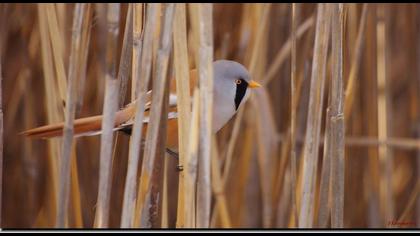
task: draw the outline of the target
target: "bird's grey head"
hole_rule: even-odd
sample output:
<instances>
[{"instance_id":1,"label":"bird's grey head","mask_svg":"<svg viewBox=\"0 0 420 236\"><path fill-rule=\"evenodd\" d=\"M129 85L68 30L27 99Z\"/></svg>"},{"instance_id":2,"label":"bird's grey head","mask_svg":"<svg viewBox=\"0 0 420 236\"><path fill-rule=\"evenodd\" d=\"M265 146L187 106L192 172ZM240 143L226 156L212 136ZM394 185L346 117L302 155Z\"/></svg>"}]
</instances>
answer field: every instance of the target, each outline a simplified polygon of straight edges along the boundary
<instances>
[{"instance_id":1,"label":"bird's grey head","mask_svg":"<svg viewBox=\"0 0 420 236\"><path fill-rule=\"evenodd\" d=\"M222 78L230 80L233 82L238 79L242 79L248 82L251 80L250 75L247 69L241 64L235 61L227 60L218 60L214 62L214 70L215 78Z\"/></svg>"},{"instance_id":2,"label":"bird's grey head","mask_svg":"<svg viewBox=\"0 0 420 236\"><path fill-rule=\"evenodd\" d=\"M247 97L248 93L247 94L248 87L255 87L256 83L250 79L251 77L247 69L241 64L237 62L229 60L218 60L213 63L215 86L215 91L220 91L225 94L230 94L232 100L235 104L235 110L237 110L240 104L244 103Z\"/></svg>"},{"instance_id":3,"label":"bird's grey head","mask_svg":"<svg viewBox=\"0 0 420 236\"><path fill-rule=\"evenodd\" d=\"M260 86L259 84L252 80L248 71L244 66L237 62L228 60L218 60L213 62L214 86L213 93L214 97L213 114L213 131L216 132L230 120L237 111L241 104L244 104L248 97L249 93L249 88L255 88Z\"/></svg>"}]
</instances>

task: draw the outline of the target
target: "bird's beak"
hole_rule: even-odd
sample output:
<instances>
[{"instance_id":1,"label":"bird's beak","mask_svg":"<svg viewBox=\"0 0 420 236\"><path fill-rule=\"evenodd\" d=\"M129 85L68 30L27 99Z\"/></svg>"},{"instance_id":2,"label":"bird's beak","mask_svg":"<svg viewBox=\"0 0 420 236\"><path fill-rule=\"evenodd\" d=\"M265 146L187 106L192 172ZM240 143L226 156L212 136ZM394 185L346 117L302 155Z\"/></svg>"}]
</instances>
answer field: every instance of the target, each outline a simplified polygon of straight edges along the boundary
<instances>
[{"instance_id":1,"label":"bird's beak","mask_svg":"<svg viewBox=\"0 0 420 236\"><path fill-rule=\"evenodd\" d=\"M248 84L249 88L258 88L262 86L262 85L253 80L251 80Z\"/></svg>"}]
</instances>

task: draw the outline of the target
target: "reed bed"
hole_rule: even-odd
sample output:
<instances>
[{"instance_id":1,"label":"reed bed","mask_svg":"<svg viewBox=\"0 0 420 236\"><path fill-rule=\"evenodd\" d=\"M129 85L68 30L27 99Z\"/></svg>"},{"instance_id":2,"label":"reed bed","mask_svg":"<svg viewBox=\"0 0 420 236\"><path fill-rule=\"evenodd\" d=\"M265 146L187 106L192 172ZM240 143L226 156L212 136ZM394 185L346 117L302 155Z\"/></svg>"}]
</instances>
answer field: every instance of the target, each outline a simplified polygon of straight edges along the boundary
<instances>
[{"instance_id":1,"label":"reed bed","mask_svg":"<svg viewBox=\"0 0 420 236\"><path fill-rule=\"evenodd\" d=\"M2 228L322 228L420 228L420 43L420 4L309 4L305 3L265 4L184 4L148 3L4 4L0 6L0 220ZM262 88L254 90L249 100L217 135L212 133L213 77L211 62L219 59L236 60L247 67L253 79L262 84ZM169 83L177 83L178 155L166 151L167 117L169 110ZM74 119L103 114L102 135L78 138L74 136ZM64 137L45 140L25 138L20 132L37 126L64 121ZM132 134L113 133L116 112L132 101L137 101ZM141 128L145 116L146 92L153 89L148 132ZM190 69L197 69L199 85L193 89L190 84Z\"/></svg>"}]
</instances>

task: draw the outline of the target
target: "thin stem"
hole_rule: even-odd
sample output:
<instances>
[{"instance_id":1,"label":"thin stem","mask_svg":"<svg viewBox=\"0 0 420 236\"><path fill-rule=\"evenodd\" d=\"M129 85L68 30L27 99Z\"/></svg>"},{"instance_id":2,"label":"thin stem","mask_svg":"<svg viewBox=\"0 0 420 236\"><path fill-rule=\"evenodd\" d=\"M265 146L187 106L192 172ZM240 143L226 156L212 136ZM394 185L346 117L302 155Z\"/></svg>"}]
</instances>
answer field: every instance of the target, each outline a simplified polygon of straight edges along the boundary
<instances>
[{"instance_id":1,"label":"thin stem","mask_svg":"<svg viewBox=\"0 0 420 236\"><path fill-rule=\"evenodd\" d=\"M65 121L63 131L63 139L60 166L60 179L58 204L56 226L60 228L65 227L68 209L69 199L70 175L72 145L74 129L73 126L77 101L77 97L75 96L76 90L77 75L80 50L81 29L84 13L86 8L86 4L76 4L74 11L73 27L72 32L72 38L70 59L70 63L68 73L68 85L66 99Z\"/></svg>"},{"instance_id":2,"label":"thin stem","mask_svg":"<svg viewBox=\"0 0 420 236\"><path fill-rule=\"evenodd\" d=\"M122 46L120 61L118 73L118 80L120 81L119 96L119 108L123 107L125 100L127 89L129 79L129 75L132 64L133 39L133 13L132 15L133 10L132 3L129 3L126 19L126 23L124 33L123 45Z\"/></svg>"},{"instance_id":3,"label":"thin stem","mask_svg":"<svg viewBox=\"0 0 420 236\"><path fill-rule=\"evenodd\" d=\"M168 115L162 113L162 109L163 105L169 60L171 49L171 41L174 11L175 4L167 4L165 8L164 18L162 22L159 46L157 53L155 79L153 85L152 101L150 113L150 121L148 124L144 154L139 184L136 208L136 216L135 220L136 226L147 227L150 225L150 213L149 208L154 200L152 195L152 188L156 187L154 182L152 180L154 170L156 166L157 154L157 147L161 122L161 115L165 117Z\"/></svg>"},{"instance_id":4,"label":"thin stem","mask_svg":"<svg viewBox=\"0 0 420 236\"><path fill-rule=\"evenodd\" d=\"M343 99L343 58L342 54L343 44L343 4L333 5L332 14L332 53L333 63L331 89L331 111L330 115L331 125L330 129L331 145L327 147L329 148L328 155L331 155L331 174L332 210L331 214L332 226L334 228L343 228L344 206L344 178L345 174L344 157L344 119L343 108L344 104Z\"/></svg>"},{"instance_id":5,"label":"thin stem","mask_svg":"<svg viewBox=\"0 0 420 236\"><path fill-rule=\"evenodd\" d=\"M198 42L196 52L200 92L200 138L198 166L197 193L197 227L204 228L209 227L210 221L211 199L211 143L212 129L213 85L213 68L212 64L213 60L213 41L212 4L192 4L192 9L195 13L196 20L198 24L194 24Z\"/></svg>"},{"instance_id":6,"label":"thin stem","mask_svg":"<svg viewBox=\"0 0 420 236\"><path fill-rule=\"evenodd\" d=\"M3 132L3 103L2 99L3 93L3 85L2 87L3 81L2 62L2 58L3 46L2 48L3 42L3 37L0 37L0 208L1 210L2 209L2 205L3 183L3 149L4 145ZM6 11L3 11L4 7L2 4L0 15L3 20L5 12ZM0 227L2 227L2 211L0 210L0 223ZM1 32L2 35L6 34L6 32ZM2 29L4 29L3 26Z\"/></svg>"},{"instance_id":7,"label":"thin stem","mask_svg":"<svg viewBox=\"0 0 420 236\"><path fill-rule=\"evenodd\" d=\"M297 25L299 21L299 7L296 3L292 3L292 32L291 61L291 78L290 99L291 103L290 132L290 140L291 146L290 150L291 164L290 166L291 170L291 193L292 211L295 221L295 226L299 225L298 224L298 217L296 199L296 185L297 173L296 147L295 143L296 121L296 93L297 71L296 61L297 51L296 45L297 43Z\"/></svg>"},{"instance_id":8,"label":"thin stem","mask_svg":"<svg viewBox=\"0 0 420 236\"><path fill-rule=\"evenodd\" d=\"M320 136L321 122L321 116L323 108L323 98L325 79L325 72L330 26L330 5L323 4L319 4L318 7L315 39L314 48L314 55L312 67L311 84L309 98L310 98L309 102L307 123L303 161L303 176L301 204L299 219L299 227L312 227L313 223L314 197L315 188L314 185L317 171L318 149L318 145Z\"/></svg>"},{"instance_id":9,"label":"thin stem","mask_svg":"<svg viewBox=\"0 0 420 236\"><path fill-rule=\"evenodd\" d=\"M144 32L143 51L141 57L137 57L139 61L133 60L133 68L140 68L135 70L136 74L133 75L132 78L138 78L135 85L139 94L139 95L136 101L136 109L135 120L133 126L133 132L130 139L129 154L127 174L124 192L121 226L123 228L131 227L133 225L135 204L136 202L136 192L138 164L140 155L140 147L142 135L142 131L146 93L147 87L150 79L152 62L152 43L154 31L154 20L156 19L157 11L157 4L147 4L147 18ZM134 36L133 42L133 46L139 54L140 47L135 43L139 43ZM134 9L138 9L137 4ZM134 55L132 59L137 59Z\"/></svg>"},{"instance_id":10,"label":"thin stem","mask_svg":"<svg viewBox=\"0 0 420 236\"><path fill-rule=\"evenodd\" d=\"M174 51L174 56L176 87L181 89L177 89L177 101L178 121L179 133L178 131L179 147L179 166L184 166L189 144L189 128L191 108L190 88L189 65L188 56L187 39L186 8L185 4L178 4L175 6L174 31L173 35ZM180 172L179 177L178 205L177 208L177 221L176 223L177 227L181 227L185 226L185 220L187 216L185 214L185 189L187 175L184 175L184 172Z\"/></svg>"},{"instance_id":11,"label":"thin stem","mask_svg":"<svg viewBox=\"0 0 420 236\"><path fill-rule=\"evenodd\" d=\"M112 155L113 131L115 120L115 114L118 108L118 96L119 80L117 79L116 68L117 43L119 31L119 26L120 4L108 4L107 19L107 26L108 30L107 41L107 52L106 63L107 67L105 96L103 109L102 128L101 140L100 159L99 182L99 186L95 219L95 223L96 227L103 228L108 227L110 204L110 198L112 179Z\"/></svg>"}]
</instances>

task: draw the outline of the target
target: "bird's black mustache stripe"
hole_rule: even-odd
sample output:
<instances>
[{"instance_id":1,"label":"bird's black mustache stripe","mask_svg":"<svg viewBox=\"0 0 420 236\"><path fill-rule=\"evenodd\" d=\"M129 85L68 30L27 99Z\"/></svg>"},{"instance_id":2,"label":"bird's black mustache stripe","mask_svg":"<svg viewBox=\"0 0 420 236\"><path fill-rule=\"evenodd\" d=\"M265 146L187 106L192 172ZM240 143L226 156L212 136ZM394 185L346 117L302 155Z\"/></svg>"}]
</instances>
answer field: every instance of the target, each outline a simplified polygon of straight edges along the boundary
<instances>
[{"instance_id":1,"label":"bird's black mustache stripe","mask_svg":"<svg viewBox=\"0 0 420 236\"><path fill-rule=\"evenodd\" d=\"M236 86L237 84L236 88L235 103L236 110L237 110L239 106L245 95L248 85L248 84L244 79L240 79L241 81L242 82L238 84L237 82Z\"/></svg>"}]
</instances>

